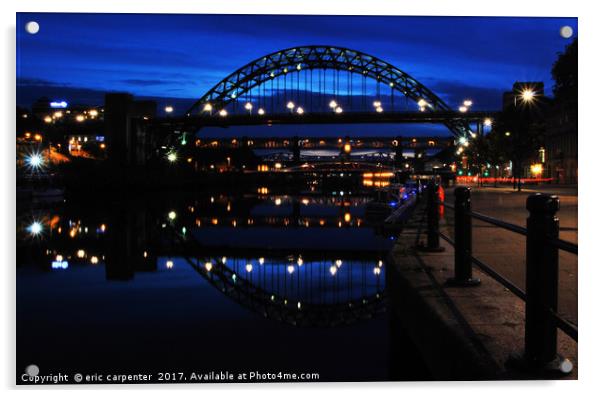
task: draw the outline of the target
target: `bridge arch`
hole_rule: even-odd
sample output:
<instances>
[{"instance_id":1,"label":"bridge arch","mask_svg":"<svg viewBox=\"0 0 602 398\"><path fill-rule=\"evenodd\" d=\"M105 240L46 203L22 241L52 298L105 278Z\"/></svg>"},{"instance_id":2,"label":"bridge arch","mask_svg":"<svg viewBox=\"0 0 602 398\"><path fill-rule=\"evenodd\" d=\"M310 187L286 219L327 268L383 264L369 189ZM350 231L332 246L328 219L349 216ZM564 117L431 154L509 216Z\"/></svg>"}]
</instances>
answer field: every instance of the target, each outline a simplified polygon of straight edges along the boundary
<instances>
[{"instance_id":1,"label":"bridge arch","mask_svg":"<svg viewBox=\"0 0 602 398\"><path fill-rule=\"evenodd\" d=\"M288 48L265 55L243 66L220 81L202 96L187 112L188 116L201 114L208 104L215 110L223 109L251 90L265 83L284 75L305 70L325 69L350 72L354 74L359 74L388 86L417 103L422 111L429 112L444 111L448 112L452 110L446 103L433 92L413 77L391 64L374 56L359 51L337 46L311 45ZM458 119L449 119L444 123L455 136L467 136L470 132L470 127L466 120Z\"/></svg>"}]
</instances>

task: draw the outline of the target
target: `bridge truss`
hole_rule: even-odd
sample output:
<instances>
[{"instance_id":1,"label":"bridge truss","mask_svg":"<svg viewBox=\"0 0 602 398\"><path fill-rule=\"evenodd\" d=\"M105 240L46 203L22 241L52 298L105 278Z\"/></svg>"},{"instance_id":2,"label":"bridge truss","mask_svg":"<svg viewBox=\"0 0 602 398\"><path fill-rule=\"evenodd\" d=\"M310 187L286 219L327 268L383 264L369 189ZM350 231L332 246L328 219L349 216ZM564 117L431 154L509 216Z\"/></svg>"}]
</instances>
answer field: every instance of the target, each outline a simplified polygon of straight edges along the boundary
<instances>
[{"instance_id":1,"label":"bridge truss","mask_svg":"<svg viewBox=\"0 0 602 398\"><path fill-rule=\"evenodd\" d=\"M419 111L430 114L450 114L454 111L438 96L414 78L393 65L374 56L346 48L333 46L312 45L291 48L275 52L259 58L243 66L220 81L207 92L188 110L187 115L193 117L205 114L216 114L220 112L224 115L228 106L236 108L240 102L244 103L244 109L251 115L272 112L276 109L282 110L284 102L292 113L318 110L318 112L361 109L365 110L374 107L375 112L382 112L387 106L389 111L396 109L395 94L401 94L408 100L414 101ZM466 137L472 132L467 119L455 117L444 117L439 121L447 126L456 137ZM367 104L367 79L376 82L374 102ZM383 86L391 91L389 95L381 92Z\"/></svg>"}]
</instances>

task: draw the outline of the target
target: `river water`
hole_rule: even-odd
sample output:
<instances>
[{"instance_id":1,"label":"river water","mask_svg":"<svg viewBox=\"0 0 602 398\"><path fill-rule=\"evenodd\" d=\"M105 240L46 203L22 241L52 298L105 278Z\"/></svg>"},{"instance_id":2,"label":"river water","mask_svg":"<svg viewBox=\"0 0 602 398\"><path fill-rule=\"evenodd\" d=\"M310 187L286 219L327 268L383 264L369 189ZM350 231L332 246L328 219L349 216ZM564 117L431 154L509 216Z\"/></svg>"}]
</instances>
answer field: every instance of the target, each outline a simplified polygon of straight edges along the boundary
<instances>
[{"instance_id":1,"label":"river water","mask_svg":"<svg viewBox=\"0 0 602 398\"><path fill-rule=\"evenodd\" d=\"M17 377L30 364L38 365L41 374L153 373L164 372L211 372L318 373L320 381L418 380L429 379L411 343L391 321L387 308L386 260L397 233L385 231L364 212L370 193L331 192L323 193L306 191L273 193L271 187L257 187L256 191L231 194L219 192L178 195L147 195L143 197L67 198L51 203L19 203L17 226Z\"/></svg>"}]
</instances>

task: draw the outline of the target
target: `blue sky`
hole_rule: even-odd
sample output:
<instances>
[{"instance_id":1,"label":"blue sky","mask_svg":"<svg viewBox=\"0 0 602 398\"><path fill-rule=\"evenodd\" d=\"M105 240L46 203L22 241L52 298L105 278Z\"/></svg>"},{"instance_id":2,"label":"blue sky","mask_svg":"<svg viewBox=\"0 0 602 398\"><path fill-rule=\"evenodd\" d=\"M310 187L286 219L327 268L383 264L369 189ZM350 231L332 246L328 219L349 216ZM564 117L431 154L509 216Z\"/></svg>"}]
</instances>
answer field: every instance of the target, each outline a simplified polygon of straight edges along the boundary
<instances>
[{"instance_id":1,"label":"blue sky","mask_svg":"<svg viewBox=\"0 0 602 398\"><path fill-rule=\"evenodd\" d=\"M547 93L551 93L553 82L549 71L555 59L569 42L558 34L561 26L570 25L577 34L577 18L396 17L286 16L122 14L44 14L18 13L17 18L17 104L27 106L40 96L63 97L72 102L102 102L102 93L106 91L127 91L139 96L158 98L160 103L174 103L178 111L183 111L223 77L251 60L280 49L302 45L319 44L342 46L368 53L391 63L411 75L453 106L467 98L473 99L475 109L500 109L502 92L509 89L515 81L544 81ZM33 36L24 31L25 22L35 19L40 25L40 32Z\"/></svg>"}]
</instances>

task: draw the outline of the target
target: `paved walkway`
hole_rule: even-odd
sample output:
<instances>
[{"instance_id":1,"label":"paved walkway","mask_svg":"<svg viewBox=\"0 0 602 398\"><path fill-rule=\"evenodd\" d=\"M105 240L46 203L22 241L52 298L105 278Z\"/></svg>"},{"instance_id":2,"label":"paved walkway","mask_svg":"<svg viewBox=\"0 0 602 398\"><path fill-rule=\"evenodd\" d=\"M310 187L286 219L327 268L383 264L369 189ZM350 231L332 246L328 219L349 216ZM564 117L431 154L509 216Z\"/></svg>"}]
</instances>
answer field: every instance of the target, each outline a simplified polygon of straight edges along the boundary
<instances>
[{"instance_id":1,"label":"paved walkway","mask_svg":"<svg viewBox=\"0 0 602 398\"><path fill-rule=\"evenodd\" d=\"M441 253L427 253L414 250L417 242L425 242L426 219L423 204L419 206L406 225L392 252L392 267L390 272L392 308L402 307L396 311L409 320L409 333L416 340L428 363L439 377L451 379L465 377L484 378L520 379L534 377L505 366L510 354L522 352L524 344L525 303L491 278L475 268L473 274L483 282L480 286L468 288L453 287L446 284L446 280L453 276L454 260L454 248L441 240L445 251ZM499 237L494 229L487 234L478 226L474 233L475 243L481 246L475 253L486 262L496 261L497 271L504 272L517 268L524 268L519 242L512 236ZM558 335L558 352L573 361L576 370L566 378L577 378L577 343L559 330ZM450 225L442 225L442 232L449 233ZM483 235L489 235L488 244L484 245ZM483 198L475 193L475 198Z\"/></svg>"},{"instance_id":2,"label":"paved walkway","mask_svg":"<svg viewBox=\"0 0 602 398\"><path fill-rule=\"evenodd\" d=\"M471 199L473 211L525 227L528 214L526 207L527 196L539 192L559 195L560 209L557 214L560 225L560 238L575 243L578 239L577 203L578 199L576 187L542 185L538 187L527 187L521 192L517 192L508 187L498 188L487 187L483 188L472 187ZM525 266L526 240L524 236L475 220L473 224L473 255L487 264L519 286L524 289L525 283ZM574 323L578 323L577 303L578 273L578 259L576 255L563 251L559 251L559 313ZM447 224L451 235L453 232L453 213L447 209L443 225ZM454 187L446 190L446 202L452 203L454 199L453 192Z\"/></svg>"}]
</instances>

